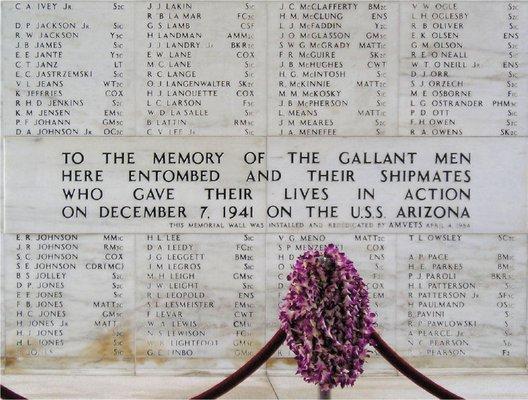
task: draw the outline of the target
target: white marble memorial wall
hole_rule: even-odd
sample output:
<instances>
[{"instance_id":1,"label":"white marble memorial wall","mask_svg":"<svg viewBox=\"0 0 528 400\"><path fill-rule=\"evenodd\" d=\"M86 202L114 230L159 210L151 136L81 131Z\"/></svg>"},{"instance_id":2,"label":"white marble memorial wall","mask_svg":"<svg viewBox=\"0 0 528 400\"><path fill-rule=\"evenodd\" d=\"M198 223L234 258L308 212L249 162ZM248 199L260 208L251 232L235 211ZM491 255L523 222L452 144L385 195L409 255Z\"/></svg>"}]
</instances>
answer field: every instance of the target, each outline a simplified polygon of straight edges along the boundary
<instances>
[{"instance_id":1,"label":"white marble memorial wall","mask_svg":"<svg viewBox=\"0 0 528 400\"><path fill-rule=\"evenodd\" d=\"M167 2L115 1L2 2L2 119L3 171L2 283L2 366L6 374L51 372L142 374L181 374L231 370L255 353L278 327L277 308L287 287L286 276L298 254L331 242L343 247L367 282L383 336L416 365L450 374L458 371L527 372L527 297L528 5L527 1L381 2L285 1ZM295 363L284 345L266 367L275 374L292 373ZM393 373L386 363L374 356L366 372Z\"/></svg>"}]
</instances>

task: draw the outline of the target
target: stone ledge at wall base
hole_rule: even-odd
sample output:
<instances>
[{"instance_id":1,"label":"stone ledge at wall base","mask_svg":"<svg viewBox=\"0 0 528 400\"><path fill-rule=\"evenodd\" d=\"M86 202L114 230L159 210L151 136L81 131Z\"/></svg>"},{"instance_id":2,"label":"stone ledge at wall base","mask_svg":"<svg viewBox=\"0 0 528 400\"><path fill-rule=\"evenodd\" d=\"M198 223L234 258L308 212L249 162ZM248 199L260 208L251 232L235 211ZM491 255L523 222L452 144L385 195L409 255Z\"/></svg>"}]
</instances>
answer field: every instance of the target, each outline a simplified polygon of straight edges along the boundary
<instances>
[{"instance_id":1,"label":"stone ledge at wall base","mask_svg":"<svg viewBox=\"0 0 528 400\"><path fill-rule=\"evenodd\" d=\"M2 384L32 400L37 399L186 399L219 381L218 376L108 376L44 375L1 375ZM528 399L528 374L498 374L494 372L493 375L486 374L428 375L434 380L458 393L463 393L467 399ZM221 398L228 399L318 399L318 390L316 386L307 384L299 377L267 376L260 375L249 378ZM332 390L332 399L423 399L432 397L402 376L373 376L365 375L351 388Z\"/></svg>"}]
</instances>

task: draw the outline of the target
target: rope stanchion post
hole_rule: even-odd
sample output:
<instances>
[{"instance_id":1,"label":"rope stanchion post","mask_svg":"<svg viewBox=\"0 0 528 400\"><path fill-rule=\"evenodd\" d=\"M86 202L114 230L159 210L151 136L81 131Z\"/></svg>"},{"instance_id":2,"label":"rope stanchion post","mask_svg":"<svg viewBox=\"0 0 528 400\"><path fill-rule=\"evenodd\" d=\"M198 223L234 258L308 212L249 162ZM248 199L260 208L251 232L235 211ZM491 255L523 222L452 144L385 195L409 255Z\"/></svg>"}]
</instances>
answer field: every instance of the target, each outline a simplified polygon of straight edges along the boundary
<instances>
[{"instance_id":1,"label":"rope stanchion post","mask_svg":"<svg viewBox=\"0 0 528 400\"><path fill-rule=\"evenodd\" d=\"M322 400L330 400L331 398L331 392L330 390L326 390L321 388L319 388L319 399Z\"/></svg>"}]
</instances>

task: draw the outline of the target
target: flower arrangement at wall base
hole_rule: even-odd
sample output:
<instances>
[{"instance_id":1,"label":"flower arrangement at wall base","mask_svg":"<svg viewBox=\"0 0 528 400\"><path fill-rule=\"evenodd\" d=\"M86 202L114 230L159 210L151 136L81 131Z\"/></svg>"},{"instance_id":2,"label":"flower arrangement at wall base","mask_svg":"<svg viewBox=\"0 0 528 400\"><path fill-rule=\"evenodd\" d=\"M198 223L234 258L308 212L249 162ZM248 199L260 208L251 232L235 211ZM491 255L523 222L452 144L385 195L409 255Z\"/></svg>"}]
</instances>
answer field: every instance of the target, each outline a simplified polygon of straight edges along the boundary
<instances>
[{"instance_id":1,"label":"flower arrangement at wall base","mask_svg":"<svg viewBox=\"0 0 528 400\"><path fill-rule=\"evenodd\" d=\"M192 399L207 399L216 398L230 390L256 370L285 342L293 353L297 362L297 372L305 381L320 386L320 398L329 398L331 389L338 386L343 387L353 385L364 370L364 365L370 354L370 346L377 350L383 357L405 376L436 397L444 399L461 399L461 397L444 388L428 378L415 369L402 358L384 341L375 329L375 315L370 309L367 285L363 281L352 261L334 245L328 244L323 251L308 251L298 258L288 278L290 286L279 311L280 328L263 348L241 368L218 384Z\"/></svg>"}]
</instances>

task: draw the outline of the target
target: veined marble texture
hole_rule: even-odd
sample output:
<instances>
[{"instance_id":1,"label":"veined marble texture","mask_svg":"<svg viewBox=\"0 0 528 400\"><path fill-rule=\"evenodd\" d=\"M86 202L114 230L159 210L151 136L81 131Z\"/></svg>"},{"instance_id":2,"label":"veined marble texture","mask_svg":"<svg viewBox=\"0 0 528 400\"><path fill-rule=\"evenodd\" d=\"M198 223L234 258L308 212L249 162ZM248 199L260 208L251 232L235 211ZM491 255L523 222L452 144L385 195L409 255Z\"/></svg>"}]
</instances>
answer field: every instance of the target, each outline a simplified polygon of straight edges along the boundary
<instances>
[{"instance_id":1,"label":"veined marble texture","mask_svg":"<svg viewBox=\"0 0 528 400\"><path fill-rule=\"evenodd\" d=\"M95 386L112 375L115 397L148 397L142 385L146 378L186 387L174 393L160 389L151 397L185 397L237 368L266 342L278 328L277 309L288 286L287 276L297 255L333 242L349 255L367 283L380 334L405 358L468 397L527 397L528 181L528 1L343 1L93 1L2 1L2 297L2 380L31 397L59 397L59 386L73 382L63 396L97 395ZM314 388L301 385L291 352L283 345L249 383L232 393L232 397L312 397ZM336 397L419 397L380 356L374 354L367 364L365 381L349 391L336 391ZM50 386L36 388L46 378Z\"/></svg>"}]
</instances>

